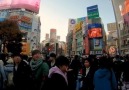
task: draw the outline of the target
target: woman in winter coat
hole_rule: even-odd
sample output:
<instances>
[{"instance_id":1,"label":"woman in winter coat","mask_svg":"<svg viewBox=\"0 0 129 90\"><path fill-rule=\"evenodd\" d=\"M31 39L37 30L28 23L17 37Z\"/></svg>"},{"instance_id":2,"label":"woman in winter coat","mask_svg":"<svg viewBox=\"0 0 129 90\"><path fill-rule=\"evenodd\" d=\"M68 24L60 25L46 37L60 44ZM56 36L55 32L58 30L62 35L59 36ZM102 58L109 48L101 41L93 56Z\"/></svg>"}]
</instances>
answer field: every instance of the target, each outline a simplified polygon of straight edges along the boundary
<instances>
[{"instance_id":1,"label":"woman in winter coat","mask_svg":"<svg viewBox=\"0 0 129 90\"><path fill-rule=\"evenodd\" d=\"M68 90L68 84L67 75L67 71L69 64L69 60L64 56L59 56L56 60L56 61L55 65L57 66L52 67L49 71L48 80L49 78L47 85L48 85L46 89L44 90L51 90L51 88L54 90Z\"/></svg>"},{"instance_id":2,"label":"woman in winter coat","mask_svg":"<svg viewBox=\"0 0 129 90\"><path fill-rule=\"evenodd\" d=\"M115 75L112 69L111 68L112 63L111 60L106 57L102 57L101 59L100 57L100 68L95 72L94 79L94 88L95 86L94 90L117 90L117 83Z\"/></svg>"},{"instance_id":3,"label":"woman in winter coat","mask_svg":"<svg viewBox=\"0 0 129 90\"><path fill-rule=\"evenodd\" d=\"M88 58L87 57L84 61L84 66L82 70L82 81L83 81L82 85L82 89L80 90L94 90L93 82L94 72L95 74L95 69L92 65L92 59Z\"/></svg>"}]
</instances>

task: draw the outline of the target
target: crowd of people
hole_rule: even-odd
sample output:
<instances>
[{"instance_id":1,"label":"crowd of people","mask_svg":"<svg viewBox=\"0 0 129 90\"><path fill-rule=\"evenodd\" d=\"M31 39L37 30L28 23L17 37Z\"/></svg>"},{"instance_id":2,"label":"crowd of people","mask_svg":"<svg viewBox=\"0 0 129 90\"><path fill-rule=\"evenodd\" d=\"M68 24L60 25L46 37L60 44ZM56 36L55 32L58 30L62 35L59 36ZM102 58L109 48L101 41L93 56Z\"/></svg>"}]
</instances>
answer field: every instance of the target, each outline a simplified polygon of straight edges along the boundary
<instances>
[{"instance_id":1,"label":"crowd of people","mask_svg":"<svg viewBox=\"0 0 129 90\"><path fill-rule=\"evenodd\" d=\"M35 50L30 54L33 56L29 57L24 55L16 54L8 55L6 59L1 58L0 63L0 90L52 90L50 89L57 90L128 90L129 88L129 55L127 55L123 57L118 56L118 55L114 57L104 56L98 57L94 55L91 55L83 57L76 55L73 57L68 57L61 55L57 57L55 53L50 53L49 57L47 57L43 56L39 50Z\"/></svg>"}]
</instances>

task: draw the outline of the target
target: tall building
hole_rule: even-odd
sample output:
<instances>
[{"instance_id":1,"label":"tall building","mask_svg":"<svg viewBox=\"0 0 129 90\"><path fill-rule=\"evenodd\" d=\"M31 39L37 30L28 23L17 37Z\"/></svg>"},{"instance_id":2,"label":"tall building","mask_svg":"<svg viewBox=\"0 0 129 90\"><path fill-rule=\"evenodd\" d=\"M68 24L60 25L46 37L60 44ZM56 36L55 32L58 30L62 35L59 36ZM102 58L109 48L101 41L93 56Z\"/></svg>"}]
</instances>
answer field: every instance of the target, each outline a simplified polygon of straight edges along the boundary
<instances>
[{"instance_id":1,"label":"tall building","mask_svg":"<svg viewBox=\"0 0 129 90\"><path fill-rule=\"evenodd\" d=\"M8 0L8 3L7 0L2 0L0 3L0 21L7 20L5 19L14 20L18 21L19 28L21 31L23 35L24 41L23 45L24 51L23 49L22 54L28 54L32 51L30 50L39 49L40 49L40 34L41 30L40 27L41 25L40 18L37 14L39 13L40 1L41 0L34 0L36 1L30 0L29 1L23 0L22 1L16 0Z\"/></svg>"},{"instance_id":2,"label":"tall building","mask_svg":"<svg viewBox=\"0 0 129 90\"><path fill-rule=\"evenodd\" d=\"M113 0L114 8L115 8L116 16L118 23L119 23L123 22L123 18L121 12L121 11L124 7L124 1L126 0Z\"/></svg>"},{"instance_id":3,"label":"tall building","mask_svg":"<svg viewBox=\"0 0 129 90\"><path fill-rule=\"evenodd\" d=\"M117 32L117 36L118 38L118 33L119 31L119 36L118 40L119 40L118 44L120 48L119 47L121 54L124 54L124 49L128 48L127 47L124 43L126 43L126 39L127 39L123 33L125 31L124 28L125 30L124 25L124 21L123 17L122 12L125 7L124 3L126 3L124 2L129 0L113 0L114 8L116 15L117 22L118 24L117 28L118 28Z\"/></svg>"},{"instance_id":4,"label":"tall building","mask_svg":"<svg viewBox=\"0 0 129 90\"><path fill-rule=\"evenodd\" d=\"M111 53L113 52L110 52L110 48L113 47L114 47L115 50L118 46L117 42L118 44L117 39L118 39L117 36L117 29L115 21L114 23L108 23L107 26L108 31L107 42L107 52L113 55L114 55L118 54L115 52Z\"/></svg>"},{"instance_id":5,"label":"tall building","mask_svg":"<svg viewBox=\"0 0 129 90\"><path fill-rule=\"evenodd\" d=\"M48 40L49 40L49 34L47 32L45 39Z\"/></svg>"},{"instance_id":6,"label":"tall building","mask_svg":"<svg viewBox=\"0 0 129 90\"><path fill-rule=\"evenodd\" d=\"M57 36L57 41L60 41L60 36Z\"/></svg>"},{"instance_id":7,"label":"tall building","mask_svg":"<svg viewBox=\"0 0 129 90\"><path fill-rule=\"evenodd\" d=\"M57 37L56 33L56 29L50 29L50 42L53 43L55 42Z\"/></svg>"}]
</instances>

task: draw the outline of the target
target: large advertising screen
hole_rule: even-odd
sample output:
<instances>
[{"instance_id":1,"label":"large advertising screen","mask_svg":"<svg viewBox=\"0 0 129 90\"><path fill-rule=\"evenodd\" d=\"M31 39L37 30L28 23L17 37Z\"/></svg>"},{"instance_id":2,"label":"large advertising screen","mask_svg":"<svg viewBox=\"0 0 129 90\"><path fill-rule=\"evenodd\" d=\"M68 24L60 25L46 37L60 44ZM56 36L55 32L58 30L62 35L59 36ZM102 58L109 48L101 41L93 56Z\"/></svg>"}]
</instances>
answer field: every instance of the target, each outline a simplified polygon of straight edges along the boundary
<instances>
[{"instance_id":1,"label":"large advertising screen","mask_svg":"<svg viewBox=\"0 0 129 90\"><path fill-rule=\"evenodd\" d=\"M102 29L100 28L93 28L89 30L88 29L88 34L89 38L93 38L102 37Z\"/></svg>"},{"instance_id":2,"label":"large advertising screen","mask_svg":"<svg viewBox=\"0 0 129 90\"><path fill-rule=\"evenodd\" d=\"M4 9L17 8L22 8L32 11L36 13L39 13L40 1L41 0L0 0L0 10Z\"/></svg>"}]
</instances>

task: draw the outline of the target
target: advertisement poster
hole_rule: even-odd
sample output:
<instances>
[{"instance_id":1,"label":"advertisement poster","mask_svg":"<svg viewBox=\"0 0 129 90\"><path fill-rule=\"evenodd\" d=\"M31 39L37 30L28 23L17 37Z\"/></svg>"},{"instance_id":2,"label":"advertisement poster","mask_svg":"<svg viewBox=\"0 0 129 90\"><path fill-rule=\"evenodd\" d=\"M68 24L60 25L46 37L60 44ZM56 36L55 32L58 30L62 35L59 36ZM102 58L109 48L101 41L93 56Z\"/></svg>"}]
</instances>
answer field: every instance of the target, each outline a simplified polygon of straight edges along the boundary
<instances>
[{"instance_id":1,"label":"advertisement poster","mask_svg":"<svg viewBox=\"0 0 129 90\"><path fill-rule=\"evenodd\" d=\"M11 4L12 0L0 0L0 10L5 9L9 9Z\"/></svg>"},{"instance_id":2,"label":"advertisement poster","mask_svg":"<svg viewBox=\"0 0 129 90\"><path fill-rule=\"evenodd\" d=\"M41 0L0 0L0 10L4 9L17 8L24 8L32 11L36 13L39 13L40 1Z\"/></svg>"},{"instance_id":3,"label":"advertisement poster","mask_svg":"<svg viewBox=\"0 0 129 90\"><path fill-rule=\"evenodd\" d=\"M102 39L93 39L94 41L94 50L101 50L102 48Z\"/></svg>"},{"instance_id":4,"label":"advertisement poster","mask_svg":"<svg viewBox=\"0 0 129 90\"><path fill-rule=\"evenodd\" d=\"M40 4L40 0L12 0L11 8L24 8L35 12L36 13L40 12L39 11ZM7 0L7 1L8 1L9 0Z\"/></svg>"},{"instance_id":5,"label":"advertisement poster","mask_svg":"<svg viewBox=\"0 0 129 90\"><path fill-rule=\"evenodd\" d=\"M89 30L88 29L88 34L89 38L93 38L102 37L102 29L100 28L93 28Z\"/></svg>"}]
</instances>

